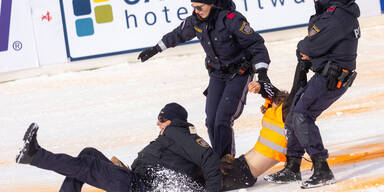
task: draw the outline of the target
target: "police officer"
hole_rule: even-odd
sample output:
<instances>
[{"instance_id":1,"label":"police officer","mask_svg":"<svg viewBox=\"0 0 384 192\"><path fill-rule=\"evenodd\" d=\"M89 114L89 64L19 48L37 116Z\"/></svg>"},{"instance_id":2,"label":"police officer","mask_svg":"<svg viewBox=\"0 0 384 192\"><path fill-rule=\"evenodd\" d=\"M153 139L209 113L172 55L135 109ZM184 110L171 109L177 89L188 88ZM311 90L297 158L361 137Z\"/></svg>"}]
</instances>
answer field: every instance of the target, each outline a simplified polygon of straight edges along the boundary
<instances>
[{"instance_id":1,"label":"police officer","mask_svg":"<svg viewBox=\"0 0 384 192\"><path fill-rule=\"evenodd\" d=\"M308 29L308 36L298 43L298 47L299 64L310 64L306 67L301 67L302 71L306 71L309 67L315 74L306 85L298 91L296 95L285 125L288 131L287 135L288 139L287 150L287 162L284 169L278 172L264 177L268 181L278 183L286 183L301 180L300 167L302 157L306 151L310 156L313 164L314 172L312 176L301 184L301 188L310 188L335 183L335 178L327 163L328 151L324 148L321 136L318 128L315 123L316 118L333 103L343 95L352 83L357 73L355 72L358 40L360 37L360 31L359 24L357 19L360 14L359 8L354 0L315 0L316 14L310 18Z\"/></svg>"},{"instance_id":2,"label":"police officer","mask_svg":"<svg viewBox=\"0 0 384 192\"><path fill-rule=\"evenodd\" d=\"M192 124L187 122L187 111L180 105L176 103L169 103L161 111L159 115L157 124L160 128L160 135L140 152L132 165L132 170L120 167L115 165L100 152L93 148L85 148L76 158L65 154L54 154L39 146L36 138L38 127L35 123L32 123L26 132L24 138L25 145L17 156L16 163L29 164L40 168L54 171L67 177L59 190L62 192L72 192L81 191L82 185L86 183L101 189L108 191L120 192L137 191L147 191L154 190L159 185L165 188L171 187L180 191L204 191L203 185L205 185L205 189L209 191L220 191L222 183L220 169L220 161L217 155L203 139L197 135ZM176 180L180 183L168 187L166 183L177 183Z\"/></svg>"},{"instance_id":3,"label":"police officer","mask_svg":"<svg viewBox=\"0 0 384 192\"><path fill-rule=\"evenodd\" d=\"M232 128L234 120L238 118L241 114L246 101L247 85L253 78L254 73L258 73L258 77L260 81L266 82L270 81L267 75L267 71L270 61L267 49L264 44L264 39L252 29L244 16L238 12L234 10L234 3L230 0L223 0L216 3L215 0L191 0L194 10L193 14L185 19L180 26L175 29L171 32L163 36L162 40L155 46L141 52L138 58L143 62L159 52L163 51L168 48L173 47L197 37L206 53L205 64L208 70L210 78L208 88L204 92L206 96L206 124L213 149L221 157L227 154L235 154L235 146L233 129Z\"/></svg>"}]
</instances>

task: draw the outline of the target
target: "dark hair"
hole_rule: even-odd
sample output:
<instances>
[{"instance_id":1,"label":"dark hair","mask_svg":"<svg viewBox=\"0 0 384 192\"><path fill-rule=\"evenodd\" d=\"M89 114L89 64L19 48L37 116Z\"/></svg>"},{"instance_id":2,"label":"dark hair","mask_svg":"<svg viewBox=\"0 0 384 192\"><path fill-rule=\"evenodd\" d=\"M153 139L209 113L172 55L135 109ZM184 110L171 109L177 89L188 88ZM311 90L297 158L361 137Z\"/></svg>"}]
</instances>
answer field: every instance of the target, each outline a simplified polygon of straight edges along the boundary
<instances>
[{"instance_id":1,"label":"dark hair","mask_svg":"<svg viewBox=\"0 0 384 192\"><path fill-rule=\"evenodd\" d=\"M277 94L272 97L272 102L279 106L280 105L288 99L289 95L288 91L283 91L285 90L277 92Z\"/></svg>"},{"instance_id":2,"label":"dark hair","mask_svg":"<svg viewBox=\"0 0 384 192\"><path fill-rule=\"evenodd\" d=\"M271 102L277 105L278 106L285 102L285 100L286 102L289 96L289 93L287 91L281 90L283 91L279 91L271 98ZM270 106L269 106L266 108L263 104L260 108L262 113L264 114L266 111Z\"/></svg>"}]
</instances>

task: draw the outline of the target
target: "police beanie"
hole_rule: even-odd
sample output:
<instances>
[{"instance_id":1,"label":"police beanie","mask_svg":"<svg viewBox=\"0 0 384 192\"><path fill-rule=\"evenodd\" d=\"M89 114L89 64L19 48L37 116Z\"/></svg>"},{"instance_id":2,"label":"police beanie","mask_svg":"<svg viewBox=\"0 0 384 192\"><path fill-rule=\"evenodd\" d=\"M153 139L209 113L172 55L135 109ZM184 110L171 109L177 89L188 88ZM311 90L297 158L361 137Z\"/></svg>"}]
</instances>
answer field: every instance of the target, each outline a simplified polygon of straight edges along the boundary
<instances>
[{"instance_id":1,"label":"police beanie","mask_svg":"<svg viewBox=\"0 0 384 192\"><path fill-rule=\"evenodd\" d=\"M215 0L191 0L191 2L197 2L207 4L215 4Z\"/></svg>"},{"instance_id":2,"label":"police beanie","mask_svg":"<svg viewBox=\"0 0 384 192\"><path fill-rule=\"evenodd\" d=\"M177 119L184 121L187 121L188 115L188 114L184 107L176 103L170 103L164 106L164 107L160 112L158 118L164 118L168 120L172 120Z\"/></svg>"}]
</instances>

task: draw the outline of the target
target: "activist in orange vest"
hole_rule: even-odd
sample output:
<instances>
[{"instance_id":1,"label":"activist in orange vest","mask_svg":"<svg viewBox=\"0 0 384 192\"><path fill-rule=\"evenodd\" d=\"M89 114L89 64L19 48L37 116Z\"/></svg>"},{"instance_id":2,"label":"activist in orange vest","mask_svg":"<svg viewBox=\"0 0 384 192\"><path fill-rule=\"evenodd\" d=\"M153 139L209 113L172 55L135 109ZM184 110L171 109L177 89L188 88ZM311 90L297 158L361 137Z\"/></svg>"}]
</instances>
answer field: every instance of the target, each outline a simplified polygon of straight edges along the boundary
<instances>
[{"instance_id":1,"label":"activist in orange vest","mask_svg":"<svg viewBox=\"0 0 384 192\"><path fill-rule=\"evenodd\" d=\"M261 112L264 114L262 120L262 128L258 140L252 149L244 155L242 155L236 159L232 155L228 154L221 159L221 168L223 175L223 190L225 191L248 187L252 186L260 175L278 163L286 161L286 147L287 141L285 136L283 108L283 103L287 100L289 95L287 91L278 91L274 96L265 99L265 104L261 106ZM258 82L254 81L248 84L248 91L254 93L259 93L262 85Z\"/></svg>"}]
</instances>

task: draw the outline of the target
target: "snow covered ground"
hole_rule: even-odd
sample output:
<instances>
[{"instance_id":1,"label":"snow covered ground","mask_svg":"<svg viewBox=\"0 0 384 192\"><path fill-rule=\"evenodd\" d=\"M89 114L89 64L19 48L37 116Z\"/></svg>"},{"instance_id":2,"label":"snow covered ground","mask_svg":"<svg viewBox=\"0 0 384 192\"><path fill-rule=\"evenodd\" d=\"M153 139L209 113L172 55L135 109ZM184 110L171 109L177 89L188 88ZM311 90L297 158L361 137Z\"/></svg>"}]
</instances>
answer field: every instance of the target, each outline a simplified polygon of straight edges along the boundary
<instances>
[{"instance_id":1,"label":"snow covered ground","mask_svg":"<svg viewBox=\"0 0 384 192\"><path fill-rule=\"evenodd\" d=\"M203 64L204 52L198 43L167 50L144 63L136 62L137 53L125 55L79 62L68 65L62 65L14 73L0 74L0 78L16 76L29 77L17 80L0 83L0 192L48 192L57 191L64 177L52 172L42 170L29 166L15 164L15 156L26 128L32 122L36 122L41 126L37 137L40 145L54 152L75 155L84 147L91 146L100 149L109 157L116 155L127 164L131 164L140 149L157 136L156 118L159 111L166 103L177 102L185 106L189 112L189 121L196 125L199 134L208 141L204 120L205 116L204 112L205 98L202 93L208 83L208 76ZM358 68L358 76L352 88L328 110L320 116L318 122L325 144L331 155L329 161L338 182L333 185L304 191L384 191L384 105L384 16L361 18L362 37L359 45ZM272 60L268 74L278 88L289 90L292 82L296 62L295 53L296 44L306 33L305 27L290 30L263 34ZM247 104L242 115L235 123L236 145L237 155L247 152L255 143L259 133L261 115L258 108L263 102L259 95L249 94ZM269 184L260 179L257 183L246 191L302 191L297 184L283 185ZM304 180L311 175L310 164L305 162L302 166ZM100 191L94 188L87 186L84 191ZM82 70L93 64L97 69ZM268 172L276 171L281 168L280 164Z\"/></svg>"}]
</instances>

